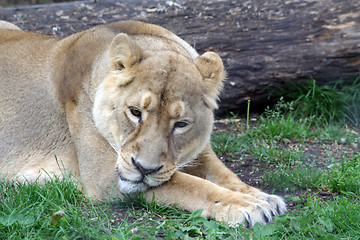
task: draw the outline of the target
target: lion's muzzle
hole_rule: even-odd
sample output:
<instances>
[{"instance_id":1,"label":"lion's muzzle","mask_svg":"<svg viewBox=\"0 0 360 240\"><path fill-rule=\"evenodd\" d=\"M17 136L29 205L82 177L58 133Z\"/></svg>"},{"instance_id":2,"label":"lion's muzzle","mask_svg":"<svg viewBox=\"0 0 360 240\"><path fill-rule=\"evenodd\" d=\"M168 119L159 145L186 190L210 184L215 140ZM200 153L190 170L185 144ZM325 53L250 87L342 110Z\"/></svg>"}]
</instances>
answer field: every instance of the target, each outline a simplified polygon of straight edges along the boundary
<instances>
[{"instance_id":1,"label":"lion's muzzle","mask_svg":"<svg viewBox=\"0 0 360 240\"><path fill-rule=\"evenodd\" d=\"M133 166L129 169L128 167L122 168L119 166L119 161L116 169L119 179L119 185L120 191L124 193L141 192L145 191L149 188L158 186L160 185L169 179L173 172L166 171L165 175L170 175L166 176L160 171L164 169L164 165L157 166L152 168L145 167L138 161L134 159L136 158L131 157L131 162L128 162L128 166ZM124 161L120 163L125 163L124 158L120 158Z\"/></svg>"}]
</instances>

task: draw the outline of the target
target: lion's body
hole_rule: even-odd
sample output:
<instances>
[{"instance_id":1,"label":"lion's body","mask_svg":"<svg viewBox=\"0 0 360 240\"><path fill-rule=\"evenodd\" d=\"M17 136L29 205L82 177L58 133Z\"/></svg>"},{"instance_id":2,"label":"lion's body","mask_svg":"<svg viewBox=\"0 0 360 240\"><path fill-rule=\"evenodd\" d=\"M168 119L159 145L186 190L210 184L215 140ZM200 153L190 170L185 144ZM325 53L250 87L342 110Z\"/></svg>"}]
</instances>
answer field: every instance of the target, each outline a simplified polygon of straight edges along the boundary
<instances>
[{"instance_id":1,"label":"lion's body","mask_svg":"<svg viewBox=\"0 0 360 240\"><path fill-rule=\"evenodd\" d=\"M217 95L225 75L221 60L215 53L209 53L199 56L192 47L172 33L158 26L132 21L125 21L96 27L62 39L22 31L12 24L0 21L0 171L4 177L32 181L36 180L41 172L40 179L52 174L62 175L59 165L72 172L80 179L89 195L102 198L107 188L117 184L122 193L145 191L149 196L155 193L156 199L167 204L182 201L179 205L191 211L197 208L204 208L204 215L225 220L230 204L240 209L229 218L231 223L239 223L246 219L249 223L256 222L266 223L266 219L286 211L285 205L281 199L245 185L218 160L211 149L209 141ZM198 177L177 171L180 167ZM187 167L188 163L196 161L196 166ZM194 190L208 184L208 189Z\"/></svg>"}]
</instances>

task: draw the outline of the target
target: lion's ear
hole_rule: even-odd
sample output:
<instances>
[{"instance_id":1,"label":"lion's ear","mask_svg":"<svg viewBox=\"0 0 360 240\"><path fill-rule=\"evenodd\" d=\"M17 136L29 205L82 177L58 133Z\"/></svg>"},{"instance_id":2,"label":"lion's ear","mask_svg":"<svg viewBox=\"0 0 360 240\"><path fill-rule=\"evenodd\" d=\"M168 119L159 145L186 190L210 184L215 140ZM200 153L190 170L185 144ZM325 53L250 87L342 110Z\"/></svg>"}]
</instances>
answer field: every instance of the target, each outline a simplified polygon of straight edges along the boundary
<instances>
[{"instance_id":1,"label":"lion's ear","mask_svg":"<svg viewBox=\"0 0 360 240\"><path fill-rule=\"evenodd\" d=\"M110 47L110 51L109 53L111 58L117 69L117 70L121 70L124 68L130 67L140 60L141 56L141 50L137 43L130 38L127 34L121 33L117 35L116 35L114 39L112 41Z\"/></svg>"},{"instance_id":2,"label":"lion's ear","mask_svg":"<svg viewBox=\"0 0 360 240\"><path fill-rule=\"evenodd\" d=\"M200 56L195 59L195 63L199 71L203 77L205 84L205 92L207 96L213 99L210 104L214 108L216 108L216 105L213 100L216 100L223 85L223 82L226 76L226 73L221 59L216 53L212 52L207 52Z\"/></svg>"}]
</instances>

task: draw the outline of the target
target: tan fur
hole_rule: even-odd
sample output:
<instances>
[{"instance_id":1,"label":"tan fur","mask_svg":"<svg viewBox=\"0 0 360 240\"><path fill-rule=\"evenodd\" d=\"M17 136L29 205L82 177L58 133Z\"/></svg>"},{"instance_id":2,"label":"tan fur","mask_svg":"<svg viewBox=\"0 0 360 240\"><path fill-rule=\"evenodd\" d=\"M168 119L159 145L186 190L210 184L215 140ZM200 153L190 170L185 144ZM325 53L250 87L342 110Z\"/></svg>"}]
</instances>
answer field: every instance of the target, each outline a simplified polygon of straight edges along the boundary
<instances>
[{"instance_id":1,"label":"tan fur","mask_svg":"<svg viewBox=\"0 0 360 240\"><path fill-rule=\"evenodd\" d=\"M17 30L21 30L20 28L13 24L5 21L0 20L0 29L10 29Z\"/></svg>"},{"instance_id":2,"label":"tan fur","mask_svg":"<svg viewBox=\"0 0 360 240\"><path fill-rule=\"evenodd\" d=\"M153 197L164 204L176 203L189 211L202 207L204 216L237 224L247 221L250 226L257 222L264 224L271 221L272 217L286 212L286 205L280 197L264 193L245 184L218 159L212 150L209 142L213 124L213 110L217 107L216 101L226 74L221 60L217 54L209 52L199 56L192 47L172 33L158 26L132 21L124 21L96 27L61 39L22 31L12 24L5 22L0 22L0 132L0 172L4 177L32 181L45 178L50 174L62 175L54 156L67 171L71 171L80 179L89 195L99 198L105 197L115 184L122 193L145 192L150 201Z\"/></svg>"}]
</instances>

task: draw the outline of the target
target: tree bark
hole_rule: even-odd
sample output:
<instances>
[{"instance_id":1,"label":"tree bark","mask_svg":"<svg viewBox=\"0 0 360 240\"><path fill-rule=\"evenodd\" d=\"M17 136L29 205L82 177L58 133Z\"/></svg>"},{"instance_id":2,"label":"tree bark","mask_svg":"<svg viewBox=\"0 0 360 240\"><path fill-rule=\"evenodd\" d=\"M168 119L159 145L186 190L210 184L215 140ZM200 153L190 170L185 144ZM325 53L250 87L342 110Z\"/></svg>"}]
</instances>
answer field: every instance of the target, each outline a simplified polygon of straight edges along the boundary
<instances>
[{"instance_id":1,"label":"tree bark","mask_svg":"<svg viewBox=\"0 0 360 240\"><path fill-rule=\"evenodd\" d=\"M360 1L354 0L241 0L179 0L175 2L159 0L143 0L121 1L103 0L101 1L88 1L40 6L4 8L0 9L0 19L13 22L23 29L43 33L65 36L99 24L128 19L140 20L160 25L174 32L187 41L201 53L209 50L217 52L223 59L228 73L228 78L221 96L220 109L217 114L223 114L227 111L241 112L246 109L248 98L252 103L252 110L259 110L268 104L269 92L277 87L284 87L287 82L301 84L312 76L320 85L343 78L353 80L359 74L360 64Z\"/></svg>"}]
</instances>

